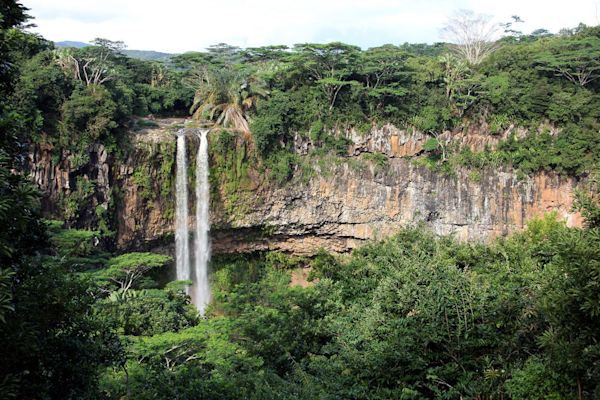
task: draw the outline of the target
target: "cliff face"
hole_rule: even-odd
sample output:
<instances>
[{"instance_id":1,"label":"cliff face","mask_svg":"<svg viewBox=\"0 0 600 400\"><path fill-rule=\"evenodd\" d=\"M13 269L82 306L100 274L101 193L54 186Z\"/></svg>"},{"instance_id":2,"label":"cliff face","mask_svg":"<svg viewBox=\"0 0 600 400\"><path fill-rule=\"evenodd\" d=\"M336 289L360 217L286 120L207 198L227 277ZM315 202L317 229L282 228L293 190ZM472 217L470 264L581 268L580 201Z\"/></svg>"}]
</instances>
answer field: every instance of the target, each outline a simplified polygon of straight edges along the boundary
<instances>
[{"instance_id":1,"label":"cliff face","mask_svg":"<svg viewBox=\"0 0 600 400\"><path fill-rule=\"evenodd\" d=\"M348 154L355 155L366 152L371 153L382 153L389 157L411 157L420 154L423 150L423 146L431 136L411 129L400 129L389 123L380 127L373 127L367 134L362 134L353 129L331 133L346 137L352 143ZM437 139L446 144L452 144L460 148L468 147L475 152L495 149L500 141L507 139L511 135L521 138L527 135L527 130L511 125L503 131L492 134L488 126L484 124L480 126L473 126L465 131L443 131ZM297 153L306 154L311 149L312 145L309 140L304 139L297 135L295 139L294 148ZM543 126L553 135L557 134L558 130L551 126Z\"/></svg>"},{"instance_id":2,"label":"cliff face","mask_svg":"<svg viewBox=\"0 0 600 400\"><path fill-rule=\"evenodd\" d=\"M453 177L437 174L424 167L415 166L407 156L418 154L427 136L398 130L391 126L373 129L370 134L363 136L347 133L354 143L346 159L324 172L315 166L316 173L308 180L294 179L282 187L271 184L255 173L251 187L234 203L239 212L228 212L217 187L211 204L212 248L215 253L276 249L301 254L312 254L320 248L341 252L349 250L373 238L380 238L394 233L407 224L423 223L438 234L455 234L459 239L484 241L523 228L529 218L554 210L572 226L581 225L581 217L571 212L572 192L576 185L574 179L543 173L520 180L509 170L486 170L475 173L459 169ZM117 244L124 248L151 246L166 238L167 243L173 231L173 190L170 181L173 173L174 137L164 131L139 133L136 137L136 150L123 162L113 161L96 148L90 150L98 154L86 171L71 171L65 159L56 164L37 149L32 158L32 177L46 194L49 211L57 211L56 199L73 191L74 175L85 173L96 180L96 192L90 197L94 206L108 207L107 188L112 185ZM458 140L476 150L494 146L500 138L484 135L478 140L475 136L445 133L447 140ZM360 156L363 152L379 152L389 156L387 164L380 167ZM79 223L83 225L89 212L82 211ZM194 143L190 142L190 160L195 152ZM298 143L297 148L307 148L306 144Z\"/></svg>"},{"instance_id":3,"label":"cliff face","mask_svg":"<svg viewBox=\"0 0 600 400\"><path fill-rule=\"evenodd\" d=\"M439 234L453 234L460 239L482 241L523 228L529 218L554 210L572 226L581 224L580 215L571 213L573 180L542 173L520 182L511 172L497 171L485 171L476 182L464 171L459 171L456 177L447 177L436 174L423 167L415 167L406 159L391 159L388 166L378 171L372 166L363 171L356 171L344 164L337 168L330 178L315 177L307 185L281 188L266 193L250 211L232 222L230 229L215 232L213 246L217 252L262 249L281 249L297 253L310 254L320 247L337 251L346 251L371 238L380 238L394 233L407 224L423 223ZM241 228L249 232L258 225L268 227L269 235L250 237L236 233Z\"/></svg>"},{"instance_id":4,"label":"cliff face","mask_svg":"<svg viewBox=\"0 0 600 400\"><path fill-rule=\"evenodd\" d=\"M114 162L102 144L93 144L88 151L89 161L82 165L77 165L77 160L71 153L64 151L57 157L53 157L53 149L51 145L43 145L35 146L29 155L29 171L31 179L39 188L43 195L42 208L45 214L51 216L65 216L72 220L74 225L89 228L96 226L98 222L98 215L108 210L111 194L112 177L111 170ZM80 212L72 213L70 209L79 206L78 202L85 202L85 207L81 207ZM93 182L93 187L85 188L84 182Z\"/></svg>"}]
</instances>

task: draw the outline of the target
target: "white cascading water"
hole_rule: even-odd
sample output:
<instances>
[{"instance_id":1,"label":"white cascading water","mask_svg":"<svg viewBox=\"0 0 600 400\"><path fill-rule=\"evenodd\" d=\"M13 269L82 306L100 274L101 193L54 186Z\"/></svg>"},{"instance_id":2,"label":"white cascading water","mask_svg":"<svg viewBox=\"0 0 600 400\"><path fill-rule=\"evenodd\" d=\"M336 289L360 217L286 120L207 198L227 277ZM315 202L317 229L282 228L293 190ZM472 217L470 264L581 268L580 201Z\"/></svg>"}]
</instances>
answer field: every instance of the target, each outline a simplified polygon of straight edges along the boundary
<instances>
[{"instance_id":1,"label":"white cascading water","mask_svg":"<svg viewBox=\"0 0 600 400\"><path fill-rule=\"evenodd\" d=\"M201 314L203 315L206 307L210 301L210 289L208 279L208 263L210 256L209 231L209 173L207 129L200 129L198 134L200 141L196 162L196 223L195 246L195 260L194 281L192 299Z\"/></svg>"},{"instance_id":2,"label":"white cascading water","mask_svg":"<svg viewBox=\"0 0 600 400\"><path fill-rule=\"evenodd\" d=\"M177 280L191 280L190 267L189 238L188 217L188 188L186 147L185 138L185 130L181 129L177 133L176 174L176 232L175 236L176 252L176 275Z\"/></svg>"}]
</instances>

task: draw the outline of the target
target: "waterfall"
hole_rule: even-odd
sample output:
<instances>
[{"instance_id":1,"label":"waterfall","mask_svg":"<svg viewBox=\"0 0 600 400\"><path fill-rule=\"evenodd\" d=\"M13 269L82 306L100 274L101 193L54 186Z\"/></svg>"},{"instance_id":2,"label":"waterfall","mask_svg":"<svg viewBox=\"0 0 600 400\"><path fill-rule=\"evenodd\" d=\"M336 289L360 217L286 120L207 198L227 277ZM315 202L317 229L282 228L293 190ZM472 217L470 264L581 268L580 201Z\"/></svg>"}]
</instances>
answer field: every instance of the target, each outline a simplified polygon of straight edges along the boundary
<instances>
[{"instance_id":1,"label":"waterfall","mask_svg":"<svg viewBox=\"0 0 600 400\"><path fill-rule=\"evenodd\" d=\"M175 236L176 254L176 280L191 280L190 267L189 238L188 219L188 188L186 147L185 138L185 130L181 129L177 133L176 174L176 232Z\"/></svg>"},{"instance_id":2,"label":"waterfall","mask_svg":"<svg viewBox=\"0 0 600 400\"><path fill-rule=\"evenodd\" d=\"M210 255L209 240L209 183L208 179L209 175L208 150L207 134L208 130L204 129L200 129L198 134L200 142L196 162L196 223L195 246L195 258L194 281L192 299L202 315L206 307L210 300L210 290L208 280L208 263Z\"/></svg>"},{"instance_id":3,"label":"waterfall","mask_svg":"<svg viewBox=\"0 0 600 400\"><path fill-rule=\"evenodd\" d=\"M192 285L186 289L186 293L190 295L199 312L203 315L206 307L210 300L210 290L208 280L208 263L210 255L209 240L209 185L208 178L209 172L207 130L203 129L198 130L198 135L200 142L196 162L196 227L194 241L194 270L190 269L190 255L188 219L189 215L186 140L186 129L182 129L177 132L176 179L176 233L175 237L176 253L176 280L192 280Z\"/></svg>"}]
</instances>

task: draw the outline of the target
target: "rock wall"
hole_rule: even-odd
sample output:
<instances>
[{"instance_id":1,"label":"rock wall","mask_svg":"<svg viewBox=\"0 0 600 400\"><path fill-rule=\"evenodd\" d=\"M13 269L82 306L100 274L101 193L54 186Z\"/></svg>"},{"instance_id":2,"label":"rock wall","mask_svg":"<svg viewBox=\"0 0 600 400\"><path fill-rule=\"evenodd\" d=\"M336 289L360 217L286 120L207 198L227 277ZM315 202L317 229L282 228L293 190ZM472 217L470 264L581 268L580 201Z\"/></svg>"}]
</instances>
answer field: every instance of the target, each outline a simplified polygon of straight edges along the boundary
<instances>
[{"instance_id":1,"label":"rock wall","mask_svg":"<svg viewBox=\"0 0 600 400\"><path fill-rule=\"evenodd\" d=\"M371 239L382 238L409 224L423 223L438 234L452 234L463 240L485 241L524 228L528 219L554 210L573 227L582 223L580 215L572 212L572 191L578 185L574 179L543 172L520 181L511 170L486 170L473 174L466 170L458 170L454 176L439 175L424 167L415 166L410 157L418 154L427 135L402 131L388 125L382 128L375 128L367 135L353 138L353 145L345 161L327 171L322 171L306 182L296 178L281 188L259 179L249 192L239 200L240 213L228 214L219 198L214 198L211 206L212 252L242 252L271 249L311 255L321 248L339 252L347 251ZM156 151L156 143L173 141L174 137L165 131L137 134L136 149L125 161L117 162L106 156L103 148L98 145L90 149L92 161L87 171L71 170L67 156L54 165L48 149L36 148L31 157L31 176L46 194L47 211L56 213L60 208L56 203L57 199L73 190L74 177L85 172L100 184L92 202L94 206L108 203L106 191L111 185L119 193L114 198L116 241L121 248L150 247L171 241L173 232L172 193L165 194L159 183L164 154ZM477 150L493 144L498 138L485 135L478 141L473 135L444 133ZM362 152L379 152L388 155L388 164L382 167L364 160L357 164ZM152 187L141 187L134 175L142 165ZM195 152L195 145L189 145L190 151Z\"/></svg>"},{"instance_id":2,"label":"rock wall","mask_svg":"<svg viewBox=\"0 0 600 400\"><path fill-rule=\"evenodd\" d=\"M386 124L379 127L374 125L369 132L365 133L358 132L353 128L332 131L330 134L347 138L352 143L349 149L349 155L357 155L363 153L381 153L391 157L410 157L418 155L423 152L423 146L432 135L410 129L402 129L390 124ZM470 126L467 130L447 131L442 132L437 139L446 144L452 144L461 148L468 147L475 152L495 149L499 143L512 135L521 138L527 135L528 130L511 125L501 132L493 134L485 123L478 126ZM294 139L294 150L300 154L307 154L313 146L310 139L297 134ZM558 134L558 129L549 125L541 125L539 130L547 130L553 135Z\"/></svg>"},{"instance_id":3,"label":"rock wall","mask_svg":"<svg viewBox=\"0 0 600 400\"><path fill-rule=\"evenodd\" d=\"M47 216L54 217L58 216L62 217L69 201L76 201L74 194L77 190L77 181L82 179L93 183L94 189L84 200L86 204L79 214L73 216L73 225L89 228L96 226L98 222L98 210L108 210L111 194L112 176L111 172L113 161L102 144L95 143L88 150L89 160L82 165L78 165L75 156L67 151L63 151L56 158L52 145L42 145L34 146L29 156L29 173L32 180L39 188L43 196L42 207L43 211Z\"/></svg>"},{"instance_id":4,"label":"rock wall","mask_svg":"<svg viewBox=\"0 0 600 400\"><path fill-rule=\"evenodd\" d=\"M317 177L304 186L292 185L267 192L250 211L234 221L229 229L215 231L213 247L217 252L236 251L248 251L260 249L279 249L301 254L310 254L320 247L340 252L349 250L372 238L381 238L396 232L404 225L422 223L438 234L452 234L463 240L485 241L524 228L528 219L554 210L572 226L578 226L582 223L580 215L571 212L572 191L576 184L572 179L541 173L520 181L512 172L487 170L475 182L467 171L459 171L455 177L442 176L422 167L415 167L407 159L391 159L388 166L383 168L370 167L363 171L355 171L347 164L340 165L329 178ZM267 227L268 235L250 234L256 226ZM246 232L240 236L237 231Z\"/></svg>"}]
</instances>

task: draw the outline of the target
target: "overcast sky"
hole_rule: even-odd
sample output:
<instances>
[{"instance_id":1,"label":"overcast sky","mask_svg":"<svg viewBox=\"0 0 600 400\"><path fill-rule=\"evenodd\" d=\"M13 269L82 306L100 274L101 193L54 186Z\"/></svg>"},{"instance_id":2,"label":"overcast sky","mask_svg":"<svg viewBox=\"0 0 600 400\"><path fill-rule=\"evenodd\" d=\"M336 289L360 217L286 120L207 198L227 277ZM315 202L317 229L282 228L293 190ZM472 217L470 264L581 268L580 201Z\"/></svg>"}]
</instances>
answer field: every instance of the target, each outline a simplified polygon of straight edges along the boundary
<instances>
[{"instance_id":1,"label":"overcast sky","mask_svg":"<svg viewBox=\"0 0 600 400\"><path fill-rule=\"evenodd\" d=\"M242 47L250 47L266 45L340 41L366 48L388 43L399 44L406 42L435 42L441 40L440 30L449 15L459 9L468 9L493 16L498 22L507 22L512 15L518 15L526 22L517 27L527 33L538 28L545 28L553 32L565 27L573 27L582 22L589 25L600 24L600 0L334 0L67 0L22 0L22 4L29 8L37 27L33 29L52 41L72 40L88 42L97 37L124 41L128 48L172 52L202 50L210 45L223 42Z\"/></svg>"}]
</instances>

